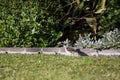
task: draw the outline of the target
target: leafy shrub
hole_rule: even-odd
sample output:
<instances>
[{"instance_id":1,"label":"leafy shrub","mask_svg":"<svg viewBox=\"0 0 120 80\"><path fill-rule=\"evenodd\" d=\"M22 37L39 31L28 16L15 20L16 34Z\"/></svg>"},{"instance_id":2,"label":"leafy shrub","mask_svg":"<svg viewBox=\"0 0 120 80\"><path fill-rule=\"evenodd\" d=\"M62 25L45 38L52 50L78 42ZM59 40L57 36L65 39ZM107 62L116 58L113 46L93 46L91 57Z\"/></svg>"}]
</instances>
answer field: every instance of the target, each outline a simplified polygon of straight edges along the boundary
<instances>
[{"instance_id":1,"label":"leafy shrub","mask_svg":"<svg viewBox=\"0 0 120 80\"><path fill-rule=\"evenodd\" d=\"M12 0L0 0L0 47L40 47L55 46L58 42L63 41L68 38L72 44L74 43L76 39L78 39L80 33L88 33L94 30L95 28L92 29L92 30L88 28L88 22L86 23L83 19L83 18L88 17L94 17L96 20L96 16L99 17L98 15L94 16L94 10L96 10L97 2L96 0L90 1L92 0L82 0L80 4L79 3L78 1L76 4L75 0L19 0L20 1ZM115 3L116 4L117 4L116 8L113 4L117 1L111 0L110 6L111 6L105 13L101 15L101 22L103 25L104 26L102 31L103 33L108 30L107 29L111 28L114 29L117 25L118 27L119 19L119 4ZM111 26L116 26L112 28ZM109 23L111 24L106 24Z\"/></svg>"},{"instance_id":2,"label":"leafy shrub","mask_svg":"<svg viewBox=\"0 0 120 80\"><path fill-rule=\"evenodd\" d=\"M76 41L75 45L76 47L85 48L98 48L102 49L115 48L120 48L120 33L119 29L115 28L117 29L114 29L114 30L104 34L102 38L97 40L98 41L94 41L94 40L90 38L90 34L86 35L84 36L86 37L82 37L78 39L80 40Z\"/></svg>"},{"instance_id":3,"label":"leafy shrub","mask_svg":"<svg viewBox=\"0 0 120 80\"><path fill-rule=\"evenodd\" d=\"M107 6L107 10L103 13L100 15L100 22L102 26L101 34L102 33L107 32L114 29L115 28L119 28L120 30L119 26L120 22L119 18L120 20L120 7L119 3L120 5L120 0L110 0L108 5Z\"/></svg>"},{"instance_id":4,"label":"leafy shrub","mask_svg":"<svg viewBox=\"0 0 120 80\"><path fill-rule=\"evenodd\" d=\"M58 27L58 23L55 17L50 15L50 13L42 8L43 7L39 8L39 3L36 1L30 0L32 1L25 1L19 0L21 1L8 1L8 3L5 3L4 0L1 7L0 5L1 10L0 19L0 47L39 47L54 46L57 42L58 39L62 36L62 32L61 31L57 31L53 28Z\"/></svg>"}]
</instances>

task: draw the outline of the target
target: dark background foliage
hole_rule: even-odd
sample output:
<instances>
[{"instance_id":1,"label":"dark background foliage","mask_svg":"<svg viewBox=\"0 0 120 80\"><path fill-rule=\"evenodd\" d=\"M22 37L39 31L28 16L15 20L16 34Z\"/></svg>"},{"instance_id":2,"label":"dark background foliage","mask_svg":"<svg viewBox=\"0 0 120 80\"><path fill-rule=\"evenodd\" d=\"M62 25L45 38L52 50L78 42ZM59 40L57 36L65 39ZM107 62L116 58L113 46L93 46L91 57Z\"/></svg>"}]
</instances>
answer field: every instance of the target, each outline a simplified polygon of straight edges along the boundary
<instances>
[{"instance_id":1,"label":"dark background foliage","mask_svg":"<svg viewBox=\"0 0 120 80\"><path fill-rule=\"evenodd\" d=\"M98 14L100 15L96 15L92 12L98 8L94 7L96 6L90 5L94 3L87 2L81 1L83 2L79 5L72 0L0 0L0 47L44 47L53 46L57 45L57 43L65 40L68 39L73 43L82 35L88 33L93 33L93 31L89 26L88 22L86 22L85 17L94 17L99 19L97 23L102 26L101 32L100 30L99 33L101 35L106 32L117 27L119 28L119 26L120 20L119 22L120 16L120 7L119 5L120 1L118 0L111 0L107 2L107 10L102 13ZM94 0L96 3L97 5L97 2L98 1Z\"/></svg>"}]
</instances>

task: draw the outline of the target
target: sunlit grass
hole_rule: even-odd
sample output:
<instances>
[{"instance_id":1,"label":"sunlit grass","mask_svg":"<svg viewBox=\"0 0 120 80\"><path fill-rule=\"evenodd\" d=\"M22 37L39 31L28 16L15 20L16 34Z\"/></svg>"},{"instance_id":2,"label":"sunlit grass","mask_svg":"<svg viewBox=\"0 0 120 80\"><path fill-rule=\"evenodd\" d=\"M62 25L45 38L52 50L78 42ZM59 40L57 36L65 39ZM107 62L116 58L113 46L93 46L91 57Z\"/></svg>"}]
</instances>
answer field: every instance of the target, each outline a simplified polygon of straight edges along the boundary
<instances>
[{"instance_id":1,"label":"sunlit grass","mask_svg":"<svg viewBox=\"0 0 120 80\"><path fill-rule=\"evenodd\" d=\"M40 54L36 55L20 54L0 54L0 80L119 80L120 78L120 58L118 57L75 57L56 55L46 55Z\"/></svg>"}]
</instances>

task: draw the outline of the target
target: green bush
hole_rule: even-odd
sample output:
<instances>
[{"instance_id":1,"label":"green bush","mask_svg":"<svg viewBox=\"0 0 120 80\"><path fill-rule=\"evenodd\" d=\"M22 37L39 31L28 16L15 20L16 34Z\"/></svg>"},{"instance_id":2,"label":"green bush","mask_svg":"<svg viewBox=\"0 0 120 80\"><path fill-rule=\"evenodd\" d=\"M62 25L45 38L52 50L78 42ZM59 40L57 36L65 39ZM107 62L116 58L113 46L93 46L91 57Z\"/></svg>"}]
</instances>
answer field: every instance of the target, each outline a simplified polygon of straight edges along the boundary
<instances>
[{"instance_id":1,"label":"green bush","mask_svg":"<svg viewBox=\"0 0 120 80\"><path fill-rule=\"evenodd\" d=\"M88 1L84 0L79 4L76 2L72 0L18 0L20 1L12 0L0 0L0 47L41 47L54 46L59 42L66 40L68 38L72 44L79 38L79 34L83 35L85 33L89 33L95 29L96 28L91 28L90 30L89 23L85 21L84 20L90 17L93 17L91 18L96 19L98 17L99 17L98 15L94 16L94 10L96 10L98 6L97 5L97 1L95 0L95 5L92 5L94 1ZM119 4L118 5L119 0L115 1L114 0L110 0L107 10L102 14L100 15L100 22L102 24L103 28L101 32L99 33L103 33L110 30L115 28L118 27L120 15ZM89 21L92 22L94 21ZM96 21L95 24L96 26Z\"/></svg>"},{"instance_id":2,"label":"green bush","mask_svg":"<svg viewBox=\"0 0 120 80\"><path fill-rule=\"evenodd\" d=\"M7 1L10 3L8 3L9 5L8 6L5 2L1 3L4 6L0 6L1 10L0 19L0 46L2 47L6 46L4 47L39 47L54 46L57 42L58 39L62 36L62 32L58 31L55 30L54 27L58 27L58 23L54 16L51 16L50 13L45 10L44 10L41 8L39 8L39 3L37 1L33 1L27 2L29 1L24 1L20 0L22 1Z\"/></svg>"},{"instance_id":3,"label":"green bush","mask_svg":"<svg viewBox=\"0 0 120 80\"><path fill-rule=\"evenodd\" d=\"M104 13L100 15L100 22L102 26L103 29L101 31L102 33L107 32L114 29L115 28L119 28L120 30L119 26L120 22L119 18L120 20L120 4L119 6L120 2L119 0L110 0L108 6L107 4L107 9Z\"/></svg>"}]
</instances>

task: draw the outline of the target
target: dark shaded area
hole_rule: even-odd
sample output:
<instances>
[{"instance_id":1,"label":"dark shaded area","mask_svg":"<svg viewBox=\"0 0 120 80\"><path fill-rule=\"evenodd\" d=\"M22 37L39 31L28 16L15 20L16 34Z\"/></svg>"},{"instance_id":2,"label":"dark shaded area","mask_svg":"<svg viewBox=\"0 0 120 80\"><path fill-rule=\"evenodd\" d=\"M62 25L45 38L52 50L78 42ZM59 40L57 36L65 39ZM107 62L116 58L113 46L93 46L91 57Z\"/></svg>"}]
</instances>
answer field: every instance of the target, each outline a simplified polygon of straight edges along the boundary
<instances>
[{"instance_id":1,"label":"dark shaded area","mask_svg":"<svg viewBox=\"0 0 120 80\"><path fill-rule=\"evenodd\" d=\"M80 50L81 49L76 49L76 53L77 51L79 55L82 56L90 56L88 55Z\"/></svg>"}]
</instances>

